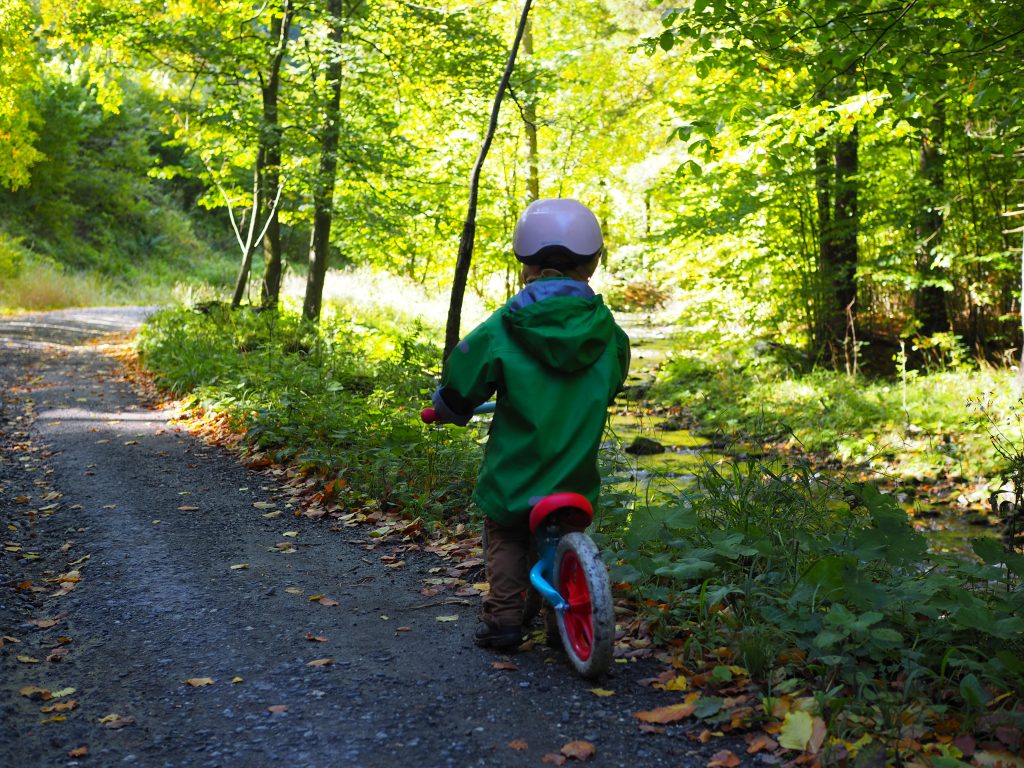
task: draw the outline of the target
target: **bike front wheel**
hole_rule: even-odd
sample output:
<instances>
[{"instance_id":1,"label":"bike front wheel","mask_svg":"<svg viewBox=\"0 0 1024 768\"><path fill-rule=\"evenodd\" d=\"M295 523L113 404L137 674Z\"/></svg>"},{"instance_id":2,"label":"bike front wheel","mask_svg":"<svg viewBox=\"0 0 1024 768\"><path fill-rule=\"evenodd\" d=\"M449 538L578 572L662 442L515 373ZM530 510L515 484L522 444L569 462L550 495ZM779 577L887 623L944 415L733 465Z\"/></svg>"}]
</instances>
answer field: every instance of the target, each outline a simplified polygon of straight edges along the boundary
<instances>
[{"instance_id":1,"label":"bike front wheel","mask_svg":"<svg viewBox=\"0 0 1024 768\"><path fill-rule=\"evenodd\" d=\"M557 547L554 566L558 591L569 605L566 610L557 612L559 631L564 648L574 668L583 678L594 678L605 672L612 660L614 641L614 614L608 575L596 545L585 533L573 532L563 535Z\"/></svg>"}]
</instances>

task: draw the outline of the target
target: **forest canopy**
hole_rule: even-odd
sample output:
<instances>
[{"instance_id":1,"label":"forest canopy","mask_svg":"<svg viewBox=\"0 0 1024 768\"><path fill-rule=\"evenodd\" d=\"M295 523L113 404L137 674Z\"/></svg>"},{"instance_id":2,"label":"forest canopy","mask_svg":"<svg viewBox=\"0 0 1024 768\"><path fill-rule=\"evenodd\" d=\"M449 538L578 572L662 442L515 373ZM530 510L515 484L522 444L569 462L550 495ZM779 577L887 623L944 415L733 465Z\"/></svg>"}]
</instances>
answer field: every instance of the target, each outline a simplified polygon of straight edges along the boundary
<instances>
[{"instance_id":1,"label":"forest canopy","mask_svg":"<svg viewBox=\"0 0 1024 768\"><path fill-rule=\"evenodd\" d=\"M817 0L699 0L680 6L624 0L536 2L507 92L494 145L483 171L471 287L497 301L515 288L516 270L507 245L518 213L537 196L576 196L596 210L608 234L607 294L624 306L650 307L672 296L694 344L756 338L798 346L820 364L855 369L865 347L892 352L903 338L944 355L960 348L991 357L1020 348L1021 221L1007 216L1023 208L1021 107L1024 27L1016 3L960 0L944 3ZM521 6L510 2L418 4L398 1L132 2L125 0L1 0L0 13L0 269L15 270L26 255L42 254L70 268L153 269L202 248L235 254L234 302L277 303L283 273L307 274L306 316L318 317L324 268L366 264L438 288L450 283L470 175Z\"/></svg>"}]
</instances>

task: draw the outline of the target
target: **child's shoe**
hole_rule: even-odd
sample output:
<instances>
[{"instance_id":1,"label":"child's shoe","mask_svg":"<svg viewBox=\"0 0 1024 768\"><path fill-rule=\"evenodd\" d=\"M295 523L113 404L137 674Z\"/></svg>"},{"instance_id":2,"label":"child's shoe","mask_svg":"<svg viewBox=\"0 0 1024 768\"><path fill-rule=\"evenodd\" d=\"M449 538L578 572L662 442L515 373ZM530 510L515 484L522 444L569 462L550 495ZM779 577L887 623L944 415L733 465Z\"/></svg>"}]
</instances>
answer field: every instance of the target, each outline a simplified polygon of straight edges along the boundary
<instances>
[{"instance_id":1,"label":"child's shoe","mask_svg":"<svg viewBox=\"0 0 1024 768\"><path fill-rule=\"evenodd\" d=\"M523 643L522 627L517 625L493 625L481 621L476 630L474 636L474 643L478 646L499 649L507 649L517 647Z\"/></svg>"}]
</instances>

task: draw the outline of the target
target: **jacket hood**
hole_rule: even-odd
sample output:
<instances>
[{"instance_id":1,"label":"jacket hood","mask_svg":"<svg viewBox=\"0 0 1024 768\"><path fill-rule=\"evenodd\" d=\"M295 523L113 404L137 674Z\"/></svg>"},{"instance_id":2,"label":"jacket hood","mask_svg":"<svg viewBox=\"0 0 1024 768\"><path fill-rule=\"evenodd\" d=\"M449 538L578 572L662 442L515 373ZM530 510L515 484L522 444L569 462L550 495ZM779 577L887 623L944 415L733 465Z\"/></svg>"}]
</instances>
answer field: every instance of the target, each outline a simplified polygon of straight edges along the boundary
<instances>
[{"instance_id":1,"label":"jacket hood","mask_svg":"<svg viewBox=\"0 0 1024 768\"><path fill-rule=\"evenodd\" d=\"M594 294L587 284L572 280L555 278L537 281L529 285L506 305L503 318L510 335L529 354L550 368L570 373L587 368L597 361L613 338L615 325L611 314L599 296Z\"/></svg>"}]
</instances>

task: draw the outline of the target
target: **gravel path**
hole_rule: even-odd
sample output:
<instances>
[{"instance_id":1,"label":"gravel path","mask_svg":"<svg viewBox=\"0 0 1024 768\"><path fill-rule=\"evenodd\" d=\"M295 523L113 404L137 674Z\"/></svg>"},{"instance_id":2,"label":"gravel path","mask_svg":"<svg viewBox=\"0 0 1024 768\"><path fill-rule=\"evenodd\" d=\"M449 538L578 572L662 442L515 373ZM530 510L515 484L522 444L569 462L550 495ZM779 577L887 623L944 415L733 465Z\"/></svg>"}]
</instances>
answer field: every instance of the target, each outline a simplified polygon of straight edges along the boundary
<instances>
[{"instance_id":1,"label":"gravel path","mask_svg":"<svg viewBox=\"0 0 1024 768\"><path fill-rule=\"evenodd\" d=\"M288 510L272 475L247 470L221 449L210 447L168 425L173 413L146 406L91 337L136 326L146 309L82 310L0 318L0 543L0 766L196 766L540 766L543 758L571 740L586 739L598 749L590 766L703 766L721 745L701 745L677 727L662 735L641 732L632 712L677 702L681 694L654 690L637 682L661 670L655 663L616 664L601 686L615 695L598 698L555 652L538 649L511 657L518 670L495 670L495 661L509 660L471 645L476 604L433 604L419 592L432 570L452 565L431 554L405 552L405 568L389 568L364 532L285 515L267 519L268 510ZM327 606L311 599L319 594L339 603ZM287 541L295 547L289 555L276 545Z\"/></svg>"}]
</instances>

